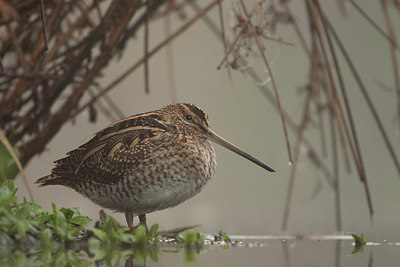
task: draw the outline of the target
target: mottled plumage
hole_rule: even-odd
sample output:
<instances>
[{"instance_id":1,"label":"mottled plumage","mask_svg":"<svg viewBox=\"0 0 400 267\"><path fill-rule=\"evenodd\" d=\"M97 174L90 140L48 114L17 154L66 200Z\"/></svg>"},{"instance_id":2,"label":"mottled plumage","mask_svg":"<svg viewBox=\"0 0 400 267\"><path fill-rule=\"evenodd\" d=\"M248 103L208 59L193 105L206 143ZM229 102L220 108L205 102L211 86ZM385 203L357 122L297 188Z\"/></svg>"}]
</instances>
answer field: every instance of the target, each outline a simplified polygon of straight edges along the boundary
<instances>
[{"instance_id":1,"label":"mottled plumage","mask_svg":"<svg viewBox=\"0 0 400 267\"><path fill-rule=\"evenodd\" d=\"M210 140L215 142L245 157L269 171L273 171L271 168L229 143L211 131L206 112L191 104L178 103L169 105L158 110L133 116L117 121L99 132L89 141L67 154L65 158L58 160L50 175L40 178L35 182L42 186L51 185L62 185L72 188L102 207L125 213L128 225L133 227L133 216L138 214L141 223L145 224L145 214L175 206L199 193L203 187L214 174L216 166L216 156Z\"/></svg>"}]
</instances>

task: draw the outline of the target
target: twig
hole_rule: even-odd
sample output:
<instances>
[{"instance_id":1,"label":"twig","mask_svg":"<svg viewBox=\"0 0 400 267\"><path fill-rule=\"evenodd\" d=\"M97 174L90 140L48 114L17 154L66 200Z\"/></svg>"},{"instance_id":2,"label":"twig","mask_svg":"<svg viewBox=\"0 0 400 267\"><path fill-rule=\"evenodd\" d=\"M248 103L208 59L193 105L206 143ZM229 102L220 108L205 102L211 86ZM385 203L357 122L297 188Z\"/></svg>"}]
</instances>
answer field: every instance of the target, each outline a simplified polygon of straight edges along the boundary
<instances>
[{"instance_id":1,"label":"twig","mask_svg":"<svg viewBox=\"0 0 400 267\"><path fill-rule=\"evenodd\" d=\"M359 144L358 137L351 109L350 103L347 96L347 92L341 70L340 65L338 62L335 50L331 40L331 37L326 25L327 18L318 5L318 10L322 19L322 24L324 28L324 31L332 57L336 73L338 78L339 84L346 109L347 117L349 121L350 128L352 135L358 160L360 164L362 169L364 169L363 159L362 156L361 149ZM345 160L347 157L346 149L344 145L343 137L341 134L340 139L343 145L343 149ZM350 170L350 166L346 160L347 164L346 165L347 170Z\"/></svg>"},{"instance_id":2,"label":"twig","mask_svg":"<svg viewBox=\"0 0 400 267\"><path fill-rule=\"evenodd\" d=\"M140 5L140 1L134 1L126 0L122 1L113 1L99 25L85 39L87 45L76 54L69 64L66 73L59 79L57 79L56 83L52 89L56 92L46 99L49 103L53 103L59 94L72 82L79 70L82 71L81 67L85 59L90 59L92 47L102 41L101 47L101 51L94 61L92 61L85 74L85 79L79 82L79 86L76 86L68 98L58 110L52 114L51 118L46 123L45 127L41 128L40 134L28 141L25 145L26 148L24 154L21 158L21 163L26 164L33 155L42 152L45 145L59 130L63 124L69 119L70 115L76 107L79 101L86 90L94 81L94 80L115 54L117 50L113 49L121 39L123 33L135 12ZM45 103L31 121L27 123L21 132L32 129L32 125L37 125L39 120L50 110L51 106ZM108 34L107 38L103 38L105 34Z\"/></svg>"},{"instance_id":3,"label":"twig","mask_svg":"<svg viewBox=\"0 0 400 267\"><path fill-rule=\"evenodd\" d=\"M174 69L175 71L174 62L173 49L172 44L168 43L165 47L166 53L166 67L168 80L168 84L170 95L171 104L172 103L179 101L178 100L176 88L175 76ZM165 38L166 38L171 35L171 29L170 14L165 14L164 24Z\"/></svg>"},{"instance_id":4,"label":"twig","mask_svg":"<svg viewBox=\"0 0 400 267\"><path fill-rule=\"evenodd\" d=\"M333 102L333 109L332 109L335 113L335 115L338 119L338 121L343 127L350 146L354 161L358 171L360 178L363 183L367 199L368 206L371 218L372 218L374 212L371 198L369 188L367 181L365 169L355 151L353 147L351 137L344 117L343 110L341 106L338 94L335 84L332 72L329 64L329 60L327 55L326 46L323 38L322 37L322 30L318 22L317 14L319 13L322 23L324 26L324 21L321 9L318 0L314 0L313 3L309 0L307 0L308 5L311 10L310 11L314 23L321 48L324 59L329 82L330 86L329 87L332 92L334 101Z\"/></svg>"},{"instance_id":5,"label":"twig","mask_svg":"<svg viewBox=\"0 0 400 267\"><path fill-rule=\"evenodd\" d=\"M221 30L221 39L223 44L224 52L227 50L227 42L225 34L225 30L223 14L223 10L221 1L219 1L218 6L219 15L219 19ZM227 69L228 76L230 81L232 81L232 77L231 70L232 69L228 68ZM192 5L197 5L196 1L195 3L194 1Z\"/></svg>"},{"instance_id":6,"label":"twig","mask_svg":"<svg viewBox=\"0 0 400 267\"><path fill-rule=\"evenodd\" d=\"M146 3L147 8L146 11L144 27L144 75L144 79L145 93L149 95L149 65L148 61L149 57L148 58L149 38L149 28L150 4L150 0L148 0Z\"/></svg>"},{"instance_id":7,"label":"twig","mask_svg":"<svg viewBox=\"0 0 400 267\"><path fill-rule=\"evenodd\" d=\"M308 156L317 167L324 175L324 177L332 190L334 189L333 184L333 176L327 166L323 162L310 141L304 136L303 136L302 140L304 145L308 148ZM244 72L250 77L252 78L254 82L275 110L278 111L277 102L272 93L268 89L256 72L251 68L247 68ZM220 35L219 28L215 24L206 14L203 18L207 24L209 28L214 34L218 39ZM288 126L298 135L300 132L300 130L296 123L292 120L288 113L283 109L283 113L286 119ZM237 59L240 65L248 65L245 59L239 55Z\"/></svg>"},{"instance_id":8,"label":"twig","mask_svg":"<svg viewBox=\"0 0 400 267\"><path fill-rule=\"evenodd\" d=\"M45 10L44 5L44 0L40 0L41 15L42 25L43 38L45 47L45 50L49 50L48 49L47 33L46 26Z\"/></svg>"},{"instance_id":9,"label":"twig","mask_svg":"<svg viewBox=\"0 0 400 267\"><path fill-rule=\"evenodd\" d=\"M184 24L180 28L159 44L151 50L149 51L148 55L149 59L152 56L163 47L170 42L179 36L183 32L188 29L191 25L204 15L210 10L217 4L219 0L215 0L211 2L191 19ZM144 62L145 58L143 57L133 65L129 68L122 74L113 81L92 99L77 109L70 117L70 119L74 118L77 115L103 95L125 79L128 76L138 68Z\"/></svg>"},{"instance_id":10,"label":"twig","mask_svg":"<svg viewBox=\"0 0 400 267\"><path fill-rule=\"evenodd\" d=\"M283 1L283 4L286 10L286 12L288 12L293 19L292 20L292 24L295 30L297 36L300 41L301 45L302 45L303 49L308 56L310 56L310 50L307 45L303 34L302 33L298 25L296 20L293 15L290 8L289 7L288 3L285 1Z\"/></svg>"},{"instance_id":11,"label":"twig","mask_svg":"<svg viewBox=\"0 0 400 267\"><path fill-rule=\"evenodd\" d=\"M397 58L396 50L397 46L395 33L393 27L390 17L390 14L388 8L387 0L381 0L381 2L385 18L386 23L390 38L390 50L392 62L394 79L394 83L397 96L397 114L398 118L397 118L400 122L400 77L399 66Z\"/></svg>"},{"instance_id":12,"label":"twig","mask_svg":"<svg viewBox=\"0 0 400 267\"><path fill-rule=\"evenodd\" d=\"M231 52L235 46L240 37L247 27L247 26L250 22L250 20L253 14L254 14L258 7L262 2L261 0L258 0L251 11L248 15L242 26L240 30L235 37L231 43L223 58L217 68L219 70L223 64L224 64L227 59L228 56Z\"/></svg>"},{"instance_id":13,"label":"twig","mask_svg":"<svg viewBox=\"0 0 400 267\"><path fill-rule=\"evenodd\" d=\"M11 42L15 50L18 60L22 67L25 73L29 73L30 71L30 67L28 62L26 61L23 50L15 35L14 31L11 28L10 24L8 24L6 25L7 33L10 37Z\"/></svg>"},{"instance_id":14,"label":"twig","mask_svg":"<svg viewBox=\"0 0 400 267\"><path fill-rule=\"evenodd\" d=\"M324 175L324 177L333 191L333 181L334 179L327 166L325 165L316 151L313 147L311 143L304 135L302 139L304 145L308 148L308 156L317 167ZM251 68L247 68L244 72L253 79L254 82L275 110L278 111L277 102L272 93L268 89L256 72ZM283 113L286 119L288 126L298 135L300 131L299 127L296 125L287 112L283 109ZM215 25L213 21L206 16L203 17L209 28L214 34L218 39L220 35L219 28ZM245 59L238 55L237 59L240 65L248 65Z\"/></svg>"},{"instance_id":15,"label":"twig","mask_svg":"<svg viewBox=\"0 0 400 267\"><path fill-rule=\"evenodd\" d=\"M334 113L332 110L332 105L329 113L330 115L331 136L332 146L332 160L334 180L333 179L334 195L336 225L336 229L337 231L341 231L342 226L341 225L341 213L340 198L339 177L339 166L338 157L336 137L335 122L335 118Z\"/></svg>"},{"instance_id":16,"label":"twig","mask_svg":"<svg viewBox=\"0 0 400 267\"><path fill-rule=\"evenodd\" d=\"M395 39L387 34L369 15L362 9L356 1L352 0L348 0L353 6L369 23L385 38L393 45L397 48L395 49L399 49Z\"/></svg>"},{"instance_id":17,"label":"twig","mask_svg":"<svg viewBox=\"0 0 400 267\"><path fill-rule=\"evenodd\" d=\"M326 19L327 26L339 48L357 83L368 105L377 125L380 132L382 136L395 166L400 178L400 164L397 157L392 145L384 128L381 120L371 99L354 65L342 43L333 27L330 22Z\"/></svg>"},{"instance_id":18,"label":"twig","mask_svg":"<svg viewBox=\"0 0 400 267\"><path fill-rule=\"evenodd\" d=\"M249 22L250 25L253 32L253 35L256 41L259 51L262 56L272 82L273 88L276 98L278 107L281 117L282 125L284 133L287 148L289 160L289 164L293 164L293 161L290 144L288 133L285 120L285 116L283 114L282 106L274 77L268 61L264 52L264 48L261 43L257 35L257 33L251 22ZM243 0L240 1L242 8L248 20L250 21L250 18L246 8L243 2Z\"/></svg>"}]
</instances>

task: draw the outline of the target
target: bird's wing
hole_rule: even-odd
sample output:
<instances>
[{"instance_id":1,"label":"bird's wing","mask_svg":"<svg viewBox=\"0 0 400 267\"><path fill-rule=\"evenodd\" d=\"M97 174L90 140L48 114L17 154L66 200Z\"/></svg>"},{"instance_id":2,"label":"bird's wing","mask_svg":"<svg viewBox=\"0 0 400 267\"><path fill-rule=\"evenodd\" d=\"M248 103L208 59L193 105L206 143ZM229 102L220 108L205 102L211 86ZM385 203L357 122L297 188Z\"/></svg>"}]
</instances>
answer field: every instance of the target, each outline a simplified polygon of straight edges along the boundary
<instances>
[{"instance_id":1,"label":"bird's wing","mask_svg":"<svg viewBox=\"0 0 400 267\"><path fill-rule=\"evenodd\" d=\"M69 179L85 179L107 184L116 182L122 177L127 175L135 169L139 162L151 156L152 151L162 144L156 140L163 137L168 130L165 125L157 123L154 119L152 123L148 121L138 123L137 119L131 119L129 120L124 120L117 124L112 125L99 132L88 142L68 153L67 157L56 161L56 167L52 170L52 174Z\"/></svg>"},{"instance_id":2,"label":"bird's wing","mask_svg":"<svg viewBox=\"0 0 400 267\"><path fill-rule=\"evenodd\" d=\"M82 156L81 163L75 168L75 175L81 178L88 179L92 179L100 183L113 183L122 177L128 175L133 172L139 163L151 157L151 153L158 148L160 144L155 140L164 134L163 132L151 130L136 130L121 136L117 136L105 142L99 144L86 150Z\"/></svg>"}]
</instances>

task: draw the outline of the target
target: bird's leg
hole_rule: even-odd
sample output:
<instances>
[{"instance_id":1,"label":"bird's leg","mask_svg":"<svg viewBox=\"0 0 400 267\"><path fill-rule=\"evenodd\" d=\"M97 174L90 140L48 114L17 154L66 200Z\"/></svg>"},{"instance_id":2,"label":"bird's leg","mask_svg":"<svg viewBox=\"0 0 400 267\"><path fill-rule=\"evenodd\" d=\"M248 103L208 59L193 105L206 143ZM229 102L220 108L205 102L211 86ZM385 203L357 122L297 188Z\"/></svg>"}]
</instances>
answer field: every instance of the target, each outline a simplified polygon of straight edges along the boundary
<instances>
[{"instance_id":1,"label":"bird's leg","mask_svg":"<svg viewBox=\"0 0 400 267\"><path fill-rule=\"evenodd\" d=\"M146 232L148 232L148 229L146 221L146 214L143 214L139 215L139 225L137 226L144 225L146 229Z\"/></svg>"},{"instance_id":2,"label":"bird's leg","mask_svg":"<svg viewBox=\"0 0 400 267\"><path fill-rule=\"evenodd\" d=\"M133 222L133 217L134 217L132 212L131 211L127 211L125 212L125 216L127 223L127 224L130 229L132 233L134 229Z\"/></svg>"},{"instance_id":3,"label":"bird's leg","mask_svg":"<svg viewBox=\"0 0 400 267\"><path fill-rule=\"evenodd\" d=\"M144 214L139 215L139 223L137 226L133 226L133 221L134 215L132 212L128 211L125 212L125 216L127 223L128 227L129 227L132 234L134 233L135 229L141 225L144 225L146 229L146 232L148 232L148 229L146 221L146 215Z\"/></svg>"}]
</instances>

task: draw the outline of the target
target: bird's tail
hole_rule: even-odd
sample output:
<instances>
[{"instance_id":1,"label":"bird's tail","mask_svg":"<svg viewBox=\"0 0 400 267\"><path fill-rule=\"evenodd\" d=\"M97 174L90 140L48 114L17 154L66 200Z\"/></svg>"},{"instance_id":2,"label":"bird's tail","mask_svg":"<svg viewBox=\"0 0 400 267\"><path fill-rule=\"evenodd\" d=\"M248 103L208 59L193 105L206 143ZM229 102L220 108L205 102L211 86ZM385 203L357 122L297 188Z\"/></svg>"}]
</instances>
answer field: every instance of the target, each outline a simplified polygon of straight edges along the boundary
<instances>
[{"instance_id":1,"label":"bird's tail","mask_svg":"<svg viewBox=\"0 0 400 267\"><path fill-rule=\"evenodd\" d=\"M44 176L45 177L40 178L35 181L35 184L38 184L40 188L41 187L49 185L65 185L65 179L56 174L52 173L52 174Z\"/></svg>"}]
</instances>

